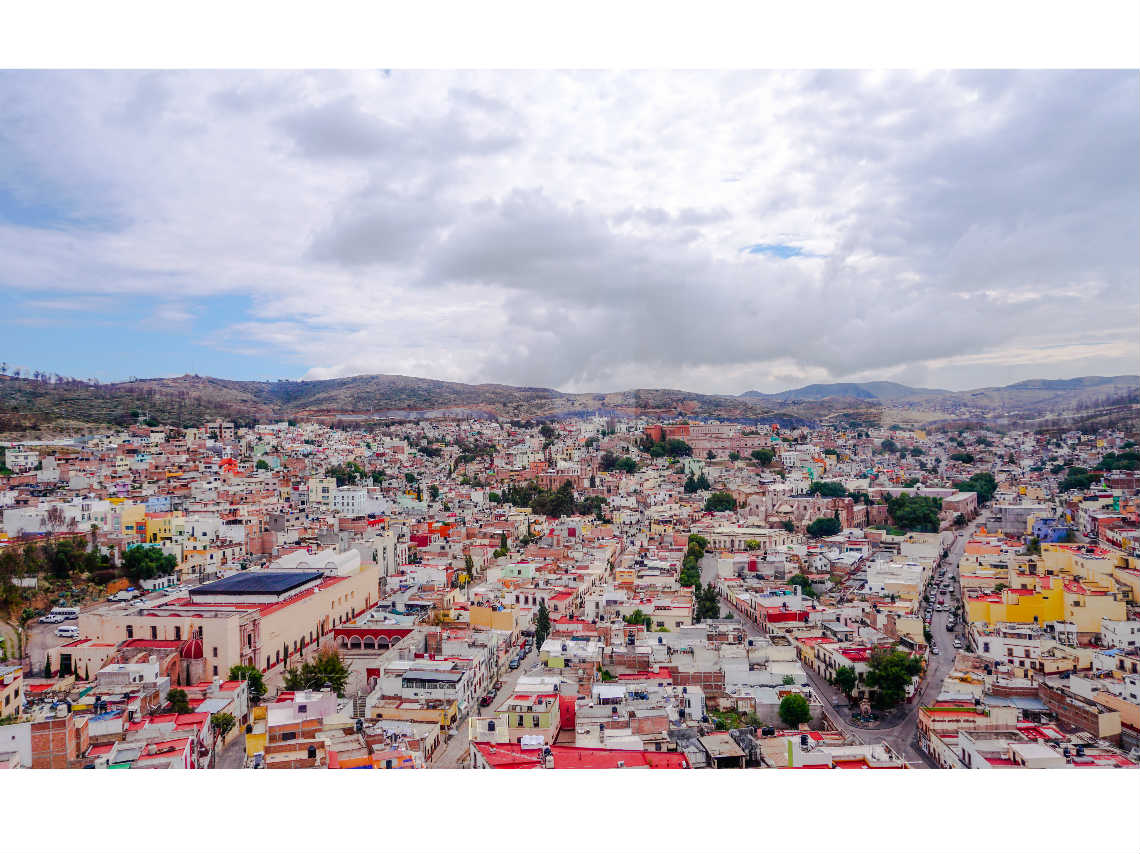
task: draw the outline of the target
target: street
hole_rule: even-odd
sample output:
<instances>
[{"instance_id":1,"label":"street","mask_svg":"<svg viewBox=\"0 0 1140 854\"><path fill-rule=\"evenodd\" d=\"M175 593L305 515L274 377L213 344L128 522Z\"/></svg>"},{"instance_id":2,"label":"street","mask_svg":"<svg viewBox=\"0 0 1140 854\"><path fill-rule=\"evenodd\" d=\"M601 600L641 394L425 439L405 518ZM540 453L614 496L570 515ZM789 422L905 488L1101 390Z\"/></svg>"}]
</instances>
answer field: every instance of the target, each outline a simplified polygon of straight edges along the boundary
<instances>
[{"instance_id":1,"label":"street","mask_svg":"<svg viewBox=\"0 0 1140 854\"><path fill-rule=\"evenodd\" d=\"M468 753L469 733L467 717L464 717L454 725L456 732L442 749L438 749L427 764L429 768L464 768L469 767ZM520 677L534 668L538 662L538 652L536 646L521 663L517 670L506 670L506 675L502 676L503 686L496 695L493 703L484 709L479 707L473 712L477 715L489 713L498 708L501 703L510 697Z\"/></svg>"},{"instance_id":2,"label":"street","mask_svg":"<svg viewBox=\"0 0 1140 854\"><path fill-rule=\"evenodd\" d=\"M928 667L917 696L904 707L905 715L902 721L888 728L867 729L857 732L849 721L849 707L841 693L810 668L803 668L816 694L829 716L844 733L863 743L868 740L883 741L912 764L935 767L914 745L917 729L918 708L937 697L945 677L952 670L956 652L952 644L955 636L946 630L946 621L952 611L935 611L930 628L940 655L928 657ZM937 601L936 581L939 568L946 568L946 580L951 581L951 592L945 597L952 610L961 595L957 566L965 546L980 522L980 518L956 534L946 558L936 566L930 588L933 599ZM747 635L760 637L764 633L722 600L722 607L740 621ZM702 584L715 580L715 561L702 561ZM959 619L959 632L963 623Z\"/></svg>"}]
</instances>

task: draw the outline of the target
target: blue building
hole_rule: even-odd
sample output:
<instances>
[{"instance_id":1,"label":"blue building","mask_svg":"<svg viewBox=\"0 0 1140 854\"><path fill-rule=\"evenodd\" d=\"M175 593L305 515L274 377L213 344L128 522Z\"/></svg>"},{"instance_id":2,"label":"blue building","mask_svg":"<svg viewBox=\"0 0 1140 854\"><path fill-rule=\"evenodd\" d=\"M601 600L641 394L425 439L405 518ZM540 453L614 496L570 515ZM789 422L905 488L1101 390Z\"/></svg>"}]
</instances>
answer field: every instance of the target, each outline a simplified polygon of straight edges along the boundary
<instances>
[{"instance_id":1,"label":"blue building","mask_svg":"<svg viewBox=\"0 0 1140 854\"><path fill-rule=\"evenodd\" d=\"M1055 543L1063 541L1072 529L1070 525L1053 518L1045 518L1034 521L1032 528L1032 536L1036 538L1043 543Z\"/></svg>"}]
</instances>

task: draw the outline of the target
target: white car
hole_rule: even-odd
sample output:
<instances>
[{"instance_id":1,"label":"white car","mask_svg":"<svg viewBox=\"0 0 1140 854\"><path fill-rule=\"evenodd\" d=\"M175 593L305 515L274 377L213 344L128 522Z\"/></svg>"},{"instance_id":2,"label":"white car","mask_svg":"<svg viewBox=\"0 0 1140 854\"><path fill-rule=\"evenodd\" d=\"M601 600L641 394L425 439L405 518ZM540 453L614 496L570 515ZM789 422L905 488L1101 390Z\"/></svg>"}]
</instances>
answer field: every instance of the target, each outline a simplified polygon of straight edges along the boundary
<instances>
[{"instance_id":1,"label":"white car","mask_svg":"<svg viewBox=\"0 0 1140 854\"><path fill-rule=\"evenodd\" d=\"M963 645L961 640L956 638L953 642L953 646L957 649L961 649Z\"/></svg>"},{"instance_id":2,"label":"white car","mask_svg":"<svg viewBox=\"0 0 1140 854\"><path fill-rule=\"evenodd\" d=\"M74 639L79 637L79 630L77 626L60 626L55 631L55 636L62 638L70 638Z\"/></svg>"},{"instance_id":3,"label":"white car","mask_svg":"<svg viewBox=\"0 0 1140 854\"><path fill-rule=\"evenodd\" d=\"M62 615L48 614L39 618L38 622L42 624L54 624L64 622L65 618Z\"/></svg>"}]
</instances>

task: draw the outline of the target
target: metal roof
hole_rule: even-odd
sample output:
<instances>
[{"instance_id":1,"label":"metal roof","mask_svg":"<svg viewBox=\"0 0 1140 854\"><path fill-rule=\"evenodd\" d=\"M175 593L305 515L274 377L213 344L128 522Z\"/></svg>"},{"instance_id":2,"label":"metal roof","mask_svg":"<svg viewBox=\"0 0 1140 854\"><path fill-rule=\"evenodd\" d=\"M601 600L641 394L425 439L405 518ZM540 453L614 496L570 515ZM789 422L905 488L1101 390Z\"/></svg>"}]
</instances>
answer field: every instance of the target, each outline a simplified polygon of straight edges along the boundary
<instances>
[{"instance_id":1,"label":"metal roof","mask_svg":"<svg viewBox=\"0 0 1140 854\"><path fill-rule=\"evenodd\" d=\"M192 588L190 593L197 596L228 595L277 595L310 583L323 577L324 573L316 571L278 572L244 571L233 575Z\"/></svg>"}]
</instances>

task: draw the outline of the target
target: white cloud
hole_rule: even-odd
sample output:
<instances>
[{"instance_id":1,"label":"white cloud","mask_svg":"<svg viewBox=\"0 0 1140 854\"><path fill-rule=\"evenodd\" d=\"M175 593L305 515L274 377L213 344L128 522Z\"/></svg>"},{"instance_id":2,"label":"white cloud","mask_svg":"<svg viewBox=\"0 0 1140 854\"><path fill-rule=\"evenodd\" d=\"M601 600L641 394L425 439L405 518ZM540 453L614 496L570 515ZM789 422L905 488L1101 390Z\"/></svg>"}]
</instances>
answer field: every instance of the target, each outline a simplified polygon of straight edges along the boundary
<instances>
[{"instance_id":1,"label":"white cloud","mask_svg":"<svg viewBox=\"0 0 1140 854\"><path fill-rule=\"evenodd\" d=\"M208 346L264 357L278 352L305 363L311 377L377 372L594 390L639 386L731 392L845 378L912 378L933 386L964 387L1048 373L1133 373L1140 358L1135 327L1120 326L1138 312L1138 86L1132 73L551 73L6 73L0 86L0 293L30 299L144 297L156 304L156 319L213 321ZM210 299L230 293L251 298L248 317L214 318ZM803 255L786 259L739 252L754 244L794 247ZM6 217L5 197L21 202Z\"/></svg>"}]
</instances>

